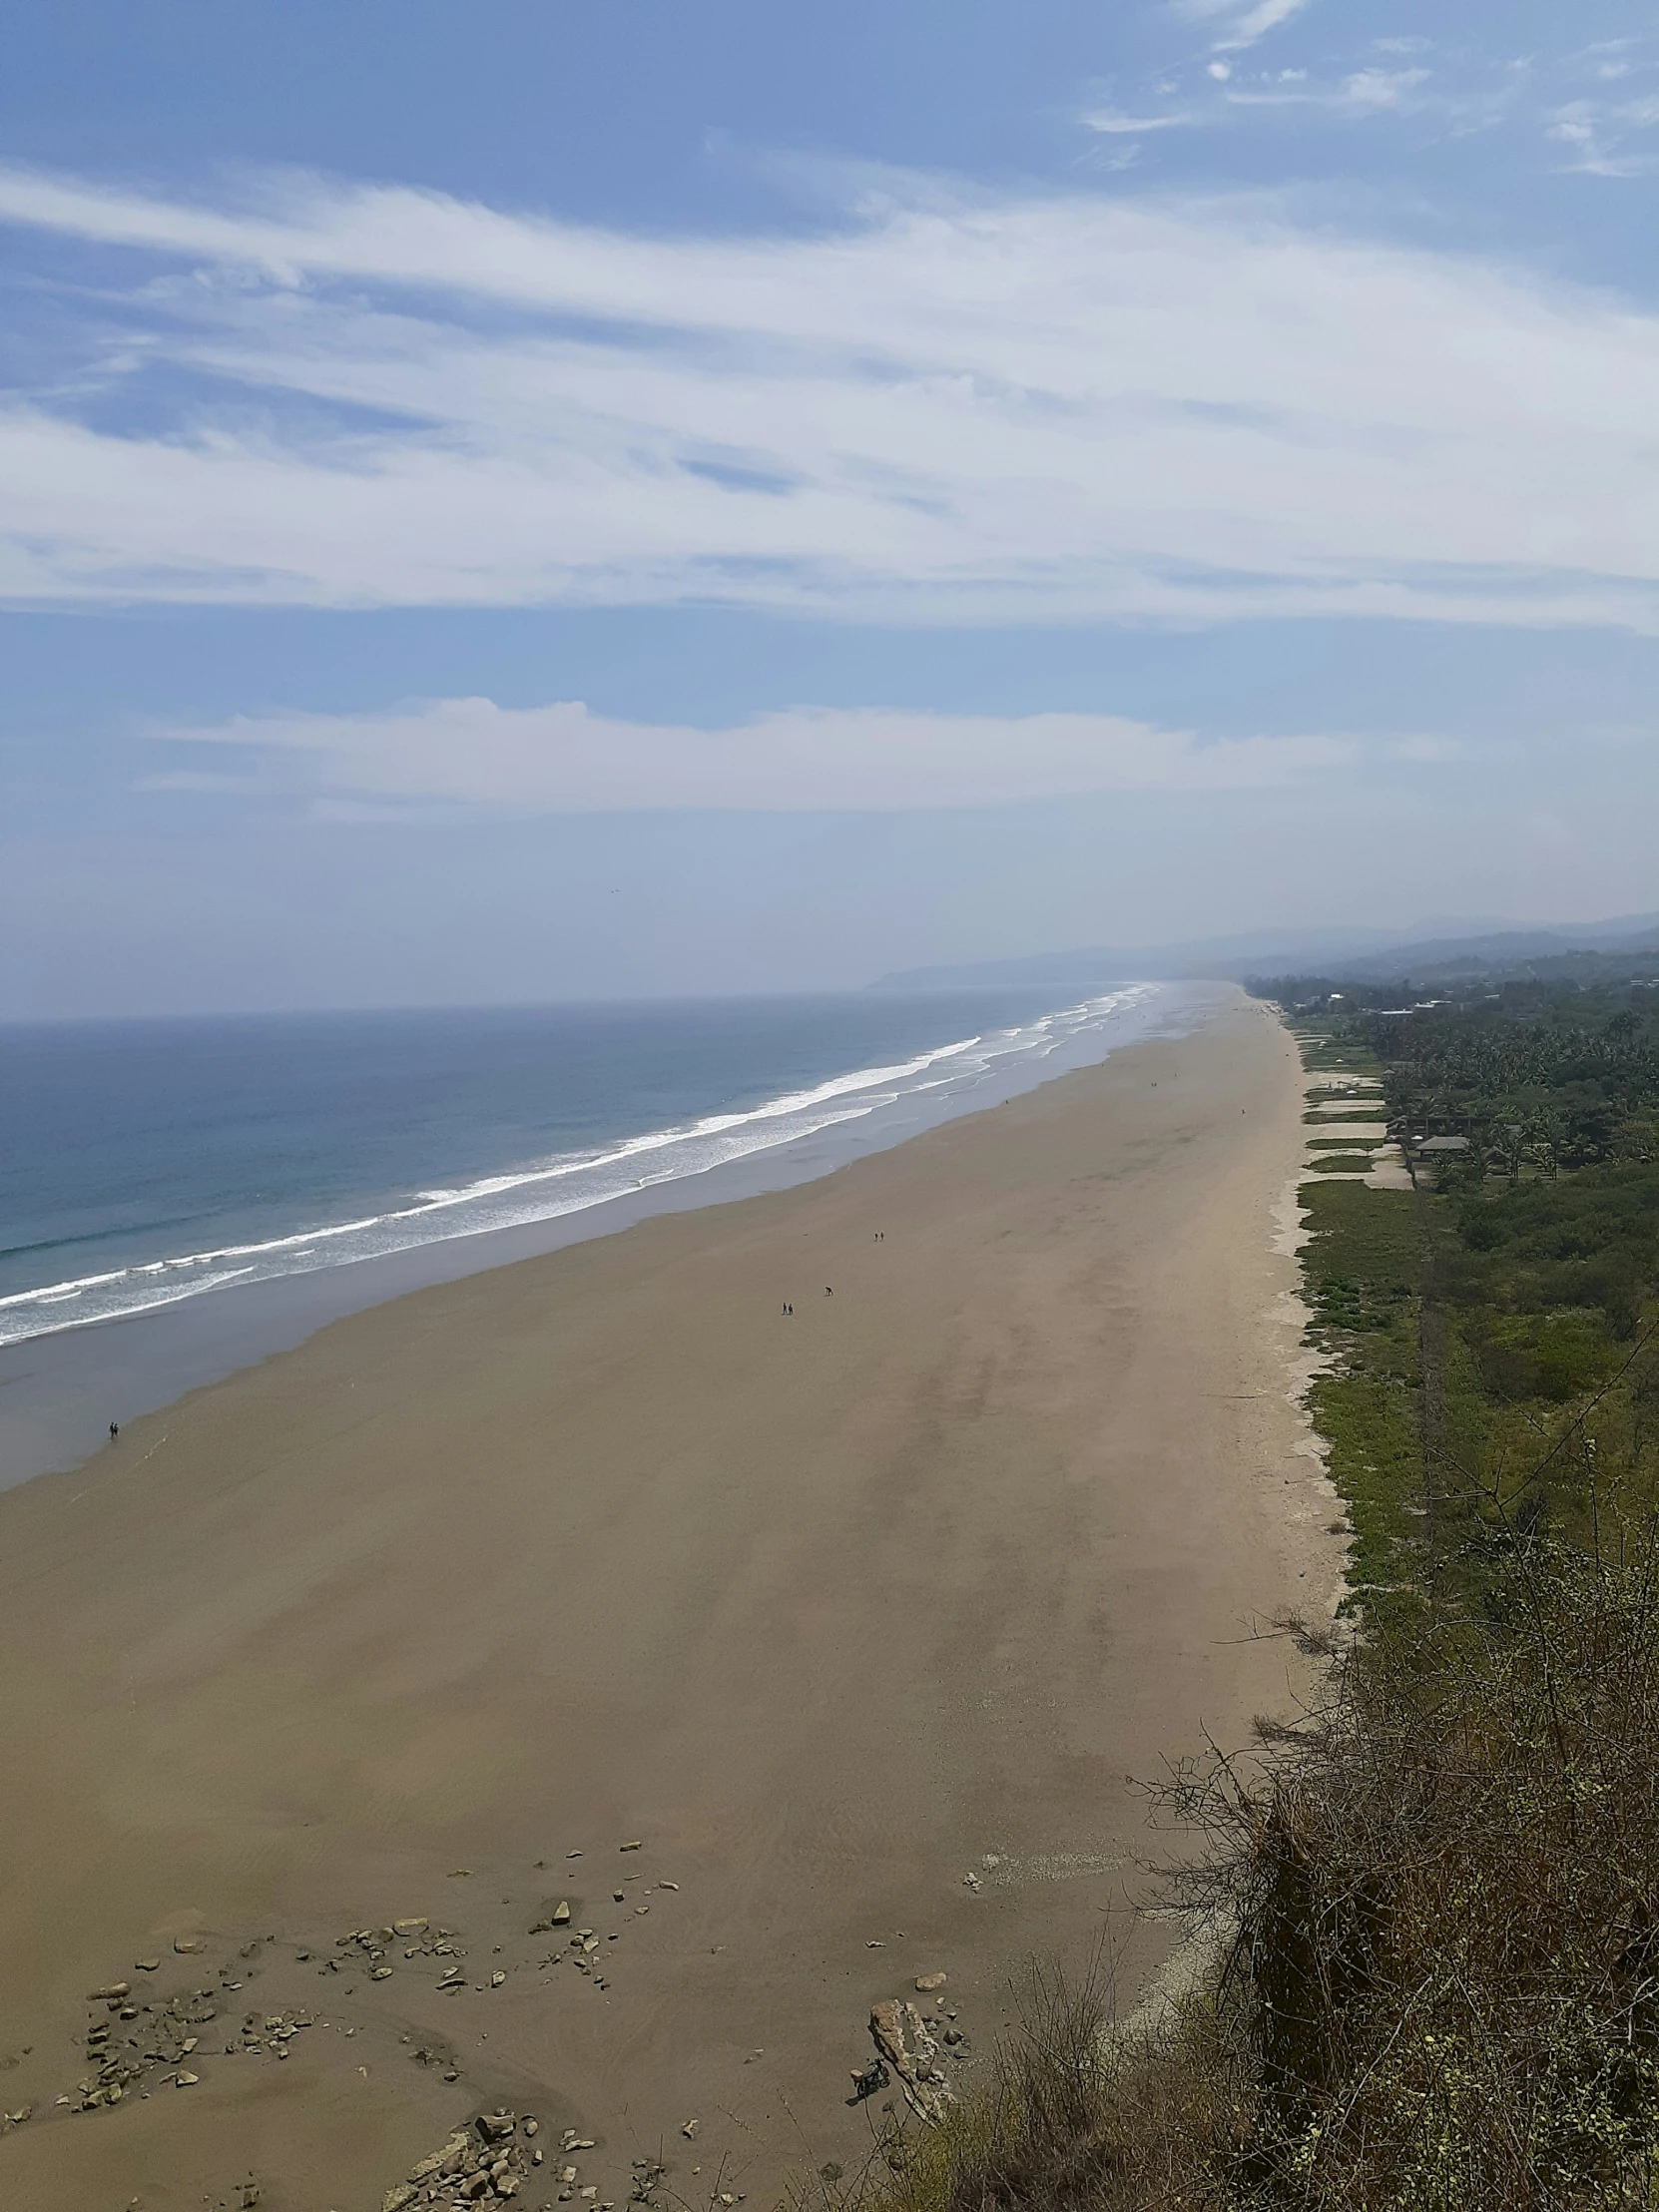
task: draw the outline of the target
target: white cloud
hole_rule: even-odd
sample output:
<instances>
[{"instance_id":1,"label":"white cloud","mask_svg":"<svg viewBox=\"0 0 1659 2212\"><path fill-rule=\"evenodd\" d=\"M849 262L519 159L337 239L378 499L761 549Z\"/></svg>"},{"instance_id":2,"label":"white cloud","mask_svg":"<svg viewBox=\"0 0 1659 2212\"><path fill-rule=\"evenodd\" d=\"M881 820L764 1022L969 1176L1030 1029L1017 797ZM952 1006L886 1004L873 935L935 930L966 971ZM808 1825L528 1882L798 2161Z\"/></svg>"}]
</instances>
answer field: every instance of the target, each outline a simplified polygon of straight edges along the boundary
<instances>
[{"instance_id":1,"label":"white cloud","mask_svg":"<svg viewBox=\"0 0 1659 2212\"><path fill-rule=\"evenodd\" d=\"M1342 765L1358 751L1352 741L1321 736L1265 737L1202 743L1193 735L1105 715L960 716L881 709L793 708L721 731L637 724L592 715L580 701L524 710L501 708L486 698L422 702L380 714L239 718L216 728L164 734L242 755L232 774L189 770L150 779L151 788L306 794L317 811L335 819L395 818L400 803L566 814L701 809L755 812L939 808L1111 792L1208 792L1284 786Z\"/></svg>"},{"instance_id":2,"label":"white cloud","mask_svg":"<svg viewBox=\"0 0 1659 2212\"><path fill-rule=\"evenodd\" d=\"M1108 136L1129 136L1189 125L1194 119L1184 111L1144 117L1129 116L1110 109L1100 109L1085 113L1082 119L1086 128Z\"/></svg>"},{"instance_id":3,"label":"white cloud","mask_svg":"<svg viewBox=\"0 0 1659 2212\"><path fill-rule=\"evenodd\" d=\"M1387 70L1372 67L1358 70L1330 85L1308 85L1305 72L1280 72L1271 89L1237 89L1226 96L1230 104L1241 106L1313 106L1357 115L1404 112L1427 104L1420 89L1429 81L1429 72L1421 68Z\"/></svg>"},{"instance_id":4,"label":"white cloud","mask_svg":"<svg viewBox=\"0 0 1659 2212\"><path fill-rule=\"evenodd\" d=\"M1190 21L1209 22L1225 17L1214 43L1216 51L1237 51L1250 47L1273 30L1305 10L1312 0L1249 0L1242 6L1239 0L1174 0L1175 12Z\"/></svg>"},{"instance_id":5,"label":"white cloud","mask_svg":"<svg viewBox=\"0 0 1659 2212\"><path fill-rule=\"evenodd\" d=\"M1216 42L1221 50L1237 50L1249 47L1302 11L1309 4L1309 0L1259 0L1259 4L1252 7L1235 20L1224 37Z\"/></svg>"},{"instance_id":6,"label":"white cloud","mask_svg":"<svg viewBox=\"0 0 1659 2212\"><path fill-rule=\"evenodd\" d=\"M948 197L934 184L885 197L830 236L667 238L607 233L403 189L292 183L242 207L187 204L0 172L0 221L130 252L136 279L88 308L80 362L0 413L0 594L15 603L157 600L336 606L579 604L707 599L885 620L1172 618L1333 612L1503 621L1653 623L1659 606L1659 460L1651 437L1659 316L1476 261L1293 228L1262 201Z\"/></svg>"},{"instance_id":7,"label":"white cloud","mask_svg":"<svg viewBox=\"0 0 1659 2212\"><path fill-rule=\"evenodd\" d=\"M1365 110L1388 110L1404 107L1429 79L1429 72L1421 68L1389 70L1371 68L1352 73L1344 80L1340 90L1344 105Z\"/></svg>"},{"instance_id":8,"label":"white cloud","mask_svg":"<svg viewBox=\"0 0 1659 2212\"><path fill-rule=\"evenodd\" d=\"M1614 102L1578 100L1556 109L1544 132L1549 139L1572 150L1575 158L1569 166L1578 172L1613 179L1626 179L1652 175L1659 166L1659 157L1651 147L1631 147L1628 141L1659 126L1659 96Z\"/></svg>"}]
</instances>

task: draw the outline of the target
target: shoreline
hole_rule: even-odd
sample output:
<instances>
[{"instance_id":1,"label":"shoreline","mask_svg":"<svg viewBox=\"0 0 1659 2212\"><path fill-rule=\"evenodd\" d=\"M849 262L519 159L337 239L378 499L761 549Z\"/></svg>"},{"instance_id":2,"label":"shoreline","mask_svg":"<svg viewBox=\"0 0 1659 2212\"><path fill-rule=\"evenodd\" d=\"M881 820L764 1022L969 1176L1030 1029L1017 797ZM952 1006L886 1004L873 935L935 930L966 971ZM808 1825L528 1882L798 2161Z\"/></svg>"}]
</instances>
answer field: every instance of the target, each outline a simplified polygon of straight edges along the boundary
<instances>
[{"instance_id":1,"label":"shoreline","mask_svg":"<svg viewBox=\"0 0 1659 2212\"><path fill-rule=\"evenodd\" d=\"M1278 1021L1235 993L1192 1035L1143 1043L792 1190L683 1213L370 1308L134 1425L108 1453L0 1497L0 1657L11 1691L0 1734L17 1809L0 1851L0 2059L13 2058L3 2102L38 2115L0 2138L0 2193L21 2209L142 2197L151 2212L230 2194L252 2167L273 2207L370 2204L469 2114L500 2099L586 2141L580 2182L625 2203L632 2158L667 2157L671 2192L774 2201L787 2173L863 2156L871 2113L843 2103L871 2005L938 1971L965 2082L1008 2016L1004 1989L1023 1957L1112 1947L1126 2000L1172 1947L1175 1931L1136 1912L1153 1837L1134 1782L1291 1704L1305 1670L1251 1623L1323 1598L1337 1554L1293 1399L1295 1262L1274 1246L1274 1211L1301 1156L1301 1061ZM88 1991L120 1978L215 2009L188 2095L152 2069L120 2112L71 2113ZM340 1938L412 1916L456 1935L384 1945L386 1973ZM282 2044L236 2028L248 2018L311 2019ZM593 1953L541 1926L565 1899Z\"/></svg>"},{"instance_id":2,"label":"shoreline","mask_svg":"<svg viewBox=\"0 0 1659 2212\"><path fill-rule=\"evenodd\" d=\"M1068 1040L1049 1057L994 1066L969 1088L953 1093L911 1092L865 1115L680 1178L639 1188L574 1211L519 1225L471 1231L385 1254L244 1285L202 1291L133 1315L75 1322L0 1346L0 1489L83 1462L103 1446L111 1418L123 1424L266 1359L293 1349L322 1326L421 1290L616 1234L661 1215L687 1213L799 1187L963 1116L987 1111L1081 1066L1096 1065L1144 1037L1179 1035L1207 1019L1233 986L1161 983L1122 1039L1100 1054L1100 1036Z\"/></svg>"}]
</instances>

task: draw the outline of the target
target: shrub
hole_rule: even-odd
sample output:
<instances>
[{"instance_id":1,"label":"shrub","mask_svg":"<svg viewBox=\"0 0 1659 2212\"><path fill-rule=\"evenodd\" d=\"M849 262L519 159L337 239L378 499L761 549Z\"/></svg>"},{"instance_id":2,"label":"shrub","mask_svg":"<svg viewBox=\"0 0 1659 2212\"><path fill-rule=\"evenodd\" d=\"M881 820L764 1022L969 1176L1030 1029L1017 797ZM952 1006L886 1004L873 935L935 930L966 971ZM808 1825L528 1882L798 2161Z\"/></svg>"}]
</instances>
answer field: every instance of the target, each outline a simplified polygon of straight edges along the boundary
<instances>
[{"instance_id":1,"label":"shrub","mask_svg":"<svg viewBox=\"0 0 1659 2212\"><path fill-rule=\"evenodd\" d=\"M1168 1809L1203 1832L1208 1848L1174 1886L1216 1959L1205 1985L1138 2037L1109 2031L1098 1988L1038 1975L1020 2034L1001 2055L991 2085L929 2134L890 2138L878 2179L858 2192L873 2212L1566 2212L1566 2208L1651 2205L1659 2173L1659 1551L1648 1528L1611 1559L1517 1533L1476 1617L1432 1614L1337 1657L1319 1705L1250 1774L1226 1759L1177 1780Z\"/></svg>"}]
</instances>

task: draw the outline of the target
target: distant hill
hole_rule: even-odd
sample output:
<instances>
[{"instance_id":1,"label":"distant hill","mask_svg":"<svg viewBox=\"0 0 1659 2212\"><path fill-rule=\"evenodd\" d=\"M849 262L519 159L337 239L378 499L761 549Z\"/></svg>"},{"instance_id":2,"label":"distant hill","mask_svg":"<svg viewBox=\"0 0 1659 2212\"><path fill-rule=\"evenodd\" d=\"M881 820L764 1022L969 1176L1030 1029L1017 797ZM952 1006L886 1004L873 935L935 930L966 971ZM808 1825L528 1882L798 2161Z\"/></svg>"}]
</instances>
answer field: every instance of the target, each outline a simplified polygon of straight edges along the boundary
<instances>
[{"instance_id":1,"label":"distant hill","mask_svg":"<svg viewBox=\"0 0 1659 2212\"><path fill-rule=\"evenodd\" d=\"M1341 927L1260 932L1158 945L1082 948L980 962L915 968L883 975L867 988L894 993L1001 987L1087 989L1135 979L1228 978L1314 970L1331 978L1382 979L1407 974L1425 979L1559 959L1577 953L1659 952L1659 912L1592 923L1523 927L1485 921L1438 920L1401 931Z\"/></svg>"},{"instance_id":2,"label":"distant hill","mask_svg":"<svg viewBox=\"0 0 1659 2212\"><path fill-rule=\"evenodd\" d=\"M1425 981L1570 963L1575 955L1628 955L1659 951L1659 914L1593 925L1495 931L1475 937L1432 939L1396 946L1386 953L1372 953L1340 962L1333 971L1339 978L1379 981L1406 975Z\"/></svg>"}]
</instances>

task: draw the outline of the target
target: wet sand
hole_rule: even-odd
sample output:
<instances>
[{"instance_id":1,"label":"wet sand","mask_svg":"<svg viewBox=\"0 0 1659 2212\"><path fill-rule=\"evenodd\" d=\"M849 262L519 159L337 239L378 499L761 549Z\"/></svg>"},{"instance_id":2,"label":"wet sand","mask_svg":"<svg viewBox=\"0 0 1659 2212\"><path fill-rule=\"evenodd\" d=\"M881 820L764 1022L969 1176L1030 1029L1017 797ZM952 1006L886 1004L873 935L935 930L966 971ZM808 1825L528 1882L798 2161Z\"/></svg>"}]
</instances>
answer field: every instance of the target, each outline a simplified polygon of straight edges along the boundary
<instances>
[{"instance_id":1,"label":"wet sand","mask_svg":"<svg viewBox=\"0 0 1659 2212\"><path fill-rule=\"evenodd\" d=\"M0 2135L0 2202L16 2212L237 2205L252 2174L265 2212L358 2212L482 2106L536 2113L549 2154L519 2201L555 2203L566 2129L590 2206L628 2203L631 2159L667 2159L659 2201L775 2203L788 2171L861 2158L873 2112L842 2101L868 2050L869 2005L939 1971L968 2080L991 2046L1022 1958L1118 1945L1125 1991L1163 1954L1170 1931L1132 1915L1152 1837L1137 1782L1291 1701L1295 1659L1249 1629L1285 1603L1324 1603L1336 1574L1328 1501L1291 1404L1294 1265L1273 1247L1274 1215L1301 1155L1302 1078L1291 1039L1242 995L1192 1037L1145 1044L800 1189L681 1216L394 1301L134 1424L91 1463L0 1496L0 2110L32 2114ZM137 2067L117 2107L81 2112L91 2022ZM568 1900L570 1925L529 1933Z\"/></svg>"}]
</instances>

